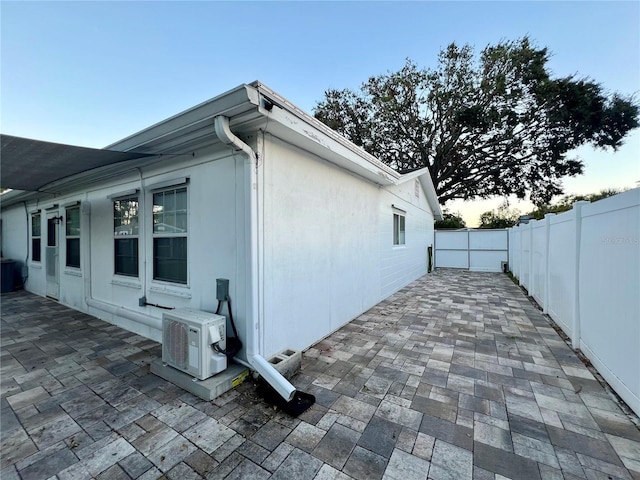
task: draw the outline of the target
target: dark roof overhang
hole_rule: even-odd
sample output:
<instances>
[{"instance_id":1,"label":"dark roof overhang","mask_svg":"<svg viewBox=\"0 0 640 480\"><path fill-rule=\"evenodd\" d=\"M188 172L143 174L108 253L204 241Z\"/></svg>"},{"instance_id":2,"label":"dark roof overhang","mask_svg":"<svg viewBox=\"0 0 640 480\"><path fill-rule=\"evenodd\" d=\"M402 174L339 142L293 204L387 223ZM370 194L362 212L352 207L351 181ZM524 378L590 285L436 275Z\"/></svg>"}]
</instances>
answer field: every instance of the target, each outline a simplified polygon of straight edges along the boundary
<instances>
[{"instance_id":1,"label":"dark roof overhang","mask_svg":"<svg viewBox=\"0 0 640 480\"><path fill-rule=\"evenodd\" d=\"M0 187L7 189L30 191L40 191L53 182L81 173L102 167L145 157L154 156L154 154L98 149L55 143L0 134L1 143L0 156Z\"/></svg>"}]
</instances>

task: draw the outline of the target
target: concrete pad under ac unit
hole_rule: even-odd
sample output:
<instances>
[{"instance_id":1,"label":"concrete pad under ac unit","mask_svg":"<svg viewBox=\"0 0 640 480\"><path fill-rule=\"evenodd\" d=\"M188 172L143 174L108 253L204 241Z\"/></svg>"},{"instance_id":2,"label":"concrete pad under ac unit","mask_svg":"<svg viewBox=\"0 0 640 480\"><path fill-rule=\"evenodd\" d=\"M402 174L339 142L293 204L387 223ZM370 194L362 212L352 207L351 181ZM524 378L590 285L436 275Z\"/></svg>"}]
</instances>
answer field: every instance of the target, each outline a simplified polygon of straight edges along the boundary
<instances>
[{"instance_id":1,"label":"concrete pad under ac unit","mask_svg":"<svg viewBox=\"0 0 640 480\"><path fill-rule=\"evenodd\" d=\"M204 400L211 401L240 384L248 377L249 373L248 369L243 366L235 364L231 364L227 369L205 380L197 380L192 376L172 367L164 365L161 359L155 359L151 364L151 372L191 393Z\"/></svg>"}]
</instances>

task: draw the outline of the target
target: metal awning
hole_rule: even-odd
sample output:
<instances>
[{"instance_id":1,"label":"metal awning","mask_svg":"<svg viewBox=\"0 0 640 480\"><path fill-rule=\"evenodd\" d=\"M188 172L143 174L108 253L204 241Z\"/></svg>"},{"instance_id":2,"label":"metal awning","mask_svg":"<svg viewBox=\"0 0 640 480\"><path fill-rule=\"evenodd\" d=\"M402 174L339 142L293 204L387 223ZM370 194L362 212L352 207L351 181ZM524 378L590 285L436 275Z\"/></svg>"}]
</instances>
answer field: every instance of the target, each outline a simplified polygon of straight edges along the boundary
<instances>
[{"instance_id":1,"label":"metal awning","mask_svg":"<svg viewBox=\"0 0 640 480\"><path fill-rule=\"evenodd\" d=\"M1 143L0 158L0 187L9 189L31 191L38 191L47 185L61 179L97 168L129 160L152 156L153 154L97 149L42 141L0 134Z\"/></svg>"}]
</instances>

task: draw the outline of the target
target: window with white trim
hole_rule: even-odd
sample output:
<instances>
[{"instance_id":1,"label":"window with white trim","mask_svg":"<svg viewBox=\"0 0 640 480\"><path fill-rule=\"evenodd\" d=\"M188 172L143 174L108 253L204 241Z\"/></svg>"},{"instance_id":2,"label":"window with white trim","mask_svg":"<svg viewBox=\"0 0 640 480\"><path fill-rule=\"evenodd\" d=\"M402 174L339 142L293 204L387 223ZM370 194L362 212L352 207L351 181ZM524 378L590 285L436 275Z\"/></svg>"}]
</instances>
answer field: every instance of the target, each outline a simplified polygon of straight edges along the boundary
<instances>
[{"instance_id":1,"label":"window with white trim","mask_svg":"<svg viewBox=\"0 0 640 480\"><path fill-rule=\"evenodd\" d=\"M79 206L66 208L65 222L66 230L66 266L71 267L80 268L80 210Z\"/></svg>"},{"instance_id":2,"label":"window with white trim","mask_svg":"<svg viewBox=\"0 0 640 480\"><path fill-rule=\"evenodd\" d=\"M153 279L157 280L183 284L187 284L187 186L181 186L153 192Z\"/></svg>"},{"instance_id":3,"label":"window with white trim","mask_svg":"<svg viewBox=\"0 0 640 480\"><path fill-rule=\"evenodd\" d=\"M393 213L393 245L405 245L405 215L400 213Z\"/></svg>"},{"instance_id":4,"label":"window with white trim","mask_svg":"<svg viewBox=\"0 0 640 480\"><path fill-rule=\"evenodd\" d=\"M35 213L31 215L31 255L32 261L37 262L41 262L41 213Z\"/></svg>"},{"instance_id":5,"label":"window with white trim","mask_svg":"<svg viewBox=\"0 0 640 480\"><path fill-rule=\"evenodd\" d=\"M139 277L139 205L137 196L115 199L113 203L114 233L114 274L135 277Z\"/></svg>"}]
</instances>

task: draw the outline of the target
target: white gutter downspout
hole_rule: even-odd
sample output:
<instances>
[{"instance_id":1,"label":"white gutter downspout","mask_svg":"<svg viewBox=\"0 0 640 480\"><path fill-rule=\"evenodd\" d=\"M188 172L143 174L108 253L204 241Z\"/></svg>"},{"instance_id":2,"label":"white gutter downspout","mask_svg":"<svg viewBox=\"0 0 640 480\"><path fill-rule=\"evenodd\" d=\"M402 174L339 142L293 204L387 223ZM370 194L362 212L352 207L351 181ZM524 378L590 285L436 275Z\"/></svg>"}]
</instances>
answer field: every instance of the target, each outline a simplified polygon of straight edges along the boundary
<instances>
[{"instance_id":1,"label":"white gutter downspout","mask_svg":"<svg viewBox=\"0 0 640 480\"><path fill-rule=\"evenodd\" d=\"M86 232L84 246L82 261L84 265L83 269L84 291L84 299L87 306L94 308L113 315L125 318L146 326L162 331L162 321L153 317L148 316L126 308L126 307L114 305L92 298L91 271L91 204L86 200L81 203L81 213L83 220L81 231Z\"/></svg>"},{"instance_id":2,"label":"white gutter downspout","mask_svg":"<svg viewBox=\"0 0 640 480\"><path fill-rule=\"evenodd\" d=\"M259 338L260 325L258 304L259 298L258 259L258 220L257 193L257 156L253 149L230 131L228 117L218 115L214 120L216 134L221 141L237 150L245 153L248 158L249 162L245 164L245 170L249 170L247 190L245 198L249 206L249 216L247 224L250 236L250 241L247 245L246 257L250 266L249 272L250 278L248 292L250 300L250 309L247 313L247 318L253 318L253 324L248 326L247 331L247 346L246 346L248 366L260 374L277 392L283 398L288 402L292 400L296 391L295 387L289 382L267 361L260 355Z\"/></svg>"}]
</instances>

